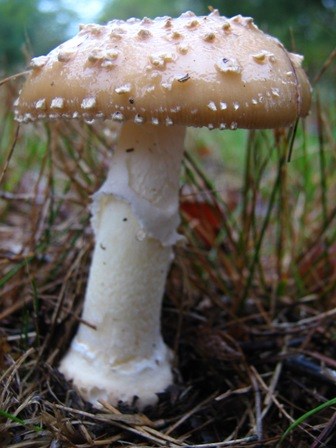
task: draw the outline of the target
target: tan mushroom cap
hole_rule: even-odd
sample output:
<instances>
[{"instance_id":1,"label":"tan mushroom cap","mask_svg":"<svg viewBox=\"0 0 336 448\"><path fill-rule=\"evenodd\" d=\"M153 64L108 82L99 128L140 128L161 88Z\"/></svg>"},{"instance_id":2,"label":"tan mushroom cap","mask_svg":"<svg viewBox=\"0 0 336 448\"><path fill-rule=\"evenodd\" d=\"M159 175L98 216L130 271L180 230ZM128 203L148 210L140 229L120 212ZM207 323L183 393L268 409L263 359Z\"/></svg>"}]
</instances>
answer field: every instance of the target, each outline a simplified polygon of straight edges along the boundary
<instances>
[{"instance_id":1,"label":"tan mushroom cap","mask_svg":"<svg viewBox=\"0 0 336 448\"><path fill-rule=\"evenodd\" d=\"M207 126L211 128L270 128L289 125L299 117L307 115L310 105L311 90L309 82L301 66L302 56L287 52L279 41L261 32L254 24L252 19L239 16L227 19L215 11L206 16L197 17L189 11L174 19L169 18L114 20L104 26L91 24L82 26L78 34L46 55L33 59L31 65L32 70L15 105L17 120L27 122L39 119L80 118L90 121L97 119L132 120L137 123L148 122L154 124L197 126Z\"/></svg>"}]
</instances>

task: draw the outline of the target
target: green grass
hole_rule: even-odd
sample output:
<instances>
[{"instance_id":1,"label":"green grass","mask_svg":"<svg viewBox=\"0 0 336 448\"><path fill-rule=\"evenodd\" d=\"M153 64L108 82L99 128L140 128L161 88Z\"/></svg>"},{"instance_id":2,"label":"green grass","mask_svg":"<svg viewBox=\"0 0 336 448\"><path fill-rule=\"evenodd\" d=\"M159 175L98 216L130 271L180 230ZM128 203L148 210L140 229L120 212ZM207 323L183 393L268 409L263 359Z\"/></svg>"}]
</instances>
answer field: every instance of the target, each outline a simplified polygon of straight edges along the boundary
<instances>
[{"instance_id":1,"label":"green grass","mask_svg":"<svg viewBox=\"0 0 336 448\"><path fill-rule=\"evenodd\" d=\"M326 401L325 402L313 409L307 412L291 424L288 428L283 434L281 438L278 446L280 447L284 442L290 433L295 429L307 421L311 417L327 408L331 407L336 405L336 398Z\"/></svg>"}]
</instances>

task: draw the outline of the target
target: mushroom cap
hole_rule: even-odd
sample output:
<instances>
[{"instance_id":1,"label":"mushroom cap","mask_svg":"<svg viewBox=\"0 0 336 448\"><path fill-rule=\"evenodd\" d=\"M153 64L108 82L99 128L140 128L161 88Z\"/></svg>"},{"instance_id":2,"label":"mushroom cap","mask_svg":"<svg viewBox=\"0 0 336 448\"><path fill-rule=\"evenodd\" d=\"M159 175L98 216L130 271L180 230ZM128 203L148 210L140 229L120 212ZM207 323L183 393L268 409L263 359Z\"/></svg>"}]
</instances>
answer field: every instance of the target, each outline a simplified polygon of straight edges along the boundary
<instances>
[{"instance_id":1,"label":"mushroom cap","mask_svg":"<svg viewBox=\"0 0 336 448\"><path fill-rule=\"evenodd\" d=\"M270 128L291 125L298 117L307 115L310 105L311 90L309 82L301 66L302 57L288 52L278 40L260 31L251 18L245 18L239 15L228 19L222 16L216 10L206 16L198 17L191 12L184 13L179 18L159 17L153 20L146 18L142 19L114 20L105 25L90 24L81 26L78 34L53 50L46 56L35 57L31 63L31 70L15 105L16 120L26 122L42 119L70 118L82 118L89 122L99 119L111 119L116 121L133 120L137 123L148 122L167 125L206 126L210 128Z\"/></svg>"}]
</instances>

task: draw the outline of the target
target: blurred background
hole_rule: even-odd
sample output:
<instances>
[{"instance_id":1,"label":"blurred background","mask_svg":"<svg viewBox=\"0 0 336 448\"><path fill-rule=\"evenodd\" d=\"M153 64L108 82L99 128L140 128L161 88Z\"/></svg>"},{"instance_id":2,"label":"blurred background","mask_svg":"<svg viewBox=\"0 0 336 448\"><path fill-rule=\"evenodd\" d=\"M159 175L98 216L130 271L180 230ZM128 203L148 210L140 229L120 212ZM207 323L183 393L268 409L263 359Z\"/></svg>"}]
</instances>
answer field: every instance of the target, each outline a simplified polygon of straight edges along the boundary
<instances>
[{"instance_id":1,"label":"blurred background","mask_svg":"<svg viewBox=\"0 0 336 448\"><path fill-rule=\"evenodd\" d=\"M222 15L230 16L240 14L253 17L260 28L282 40L287 48L305 55L305 67L313 78L336 44L336 0L283 0L279 1L267 0L113 0L0 0L0 74L12 73L25 66L31 56L44 54L61 42L75 34L80 23L93 22L103 23L114 18L126 19L130 17L157 16L168 15L175 16L189 9L198 14L207 14L210 6L219 9ZM335 71L329 71L328 76L331 81Z\"/></svg>"}]
</instances>

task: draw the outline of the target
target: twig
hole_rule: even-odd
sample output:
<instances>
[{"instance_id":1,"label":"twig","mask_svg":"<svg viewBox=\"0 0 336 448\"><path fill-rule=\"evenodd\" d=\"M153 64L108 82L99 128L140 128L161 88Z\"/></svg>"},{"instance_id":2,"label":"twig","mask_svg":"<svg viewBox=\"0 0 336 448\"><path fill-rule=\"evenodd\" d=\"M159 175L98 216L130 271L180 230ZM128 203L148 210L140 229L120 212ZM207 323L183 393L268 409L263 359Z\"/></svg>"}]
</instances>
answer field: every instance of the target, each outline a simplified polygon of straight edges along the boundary
<instances>
[{"instance_id":1,"label":"twig","mask_svg":"<svg viewBox=\"0 0 336 448\"><path fill-rule=\"evenodd\" d=\"M324 447L326 446L324 442L329 437L331 433L334 429L336 425L336 413L333 414L333 415L322 431L313 443L310 448L315 448Z\"/></svg>"},{"instance_id":2,"label":"twig","mask_svg":"<svg viewBox=\"0 0 336 448\"><path fill-rule=\"evenodd\" d=\"M0 87L6 83L10 81L14 80L22 76L24 76L30 73L29 69L28 71L21 72L3 79L4 80L0 80Z\"/></svg>"},{"instance_id":3,"label":"twig","mask_svg":"<svg viewBox=\"0 0 336 448\"><path fill-rule=\"evenodd\" d=\"M117 426L135 433L145 438L151 439L158 442L166 444L173 444L169 446L183 446L188 445L178 440L160 432L149 426L148 425L147 421L149 421L146 417L146 423L142 426L138 425L131 426L127 426L122 423L117 422ZM123 419L124 415L118 410L114 407L105 401L100 403L109 411L113 412L112 416L119 415L121 420Z\"/></svg>"},{"instance_id":4,"label":"twig","mask_svg":"<svg viewBox=\"0 0 336 448\"><path fill-rule=\"evenodd\" d=\"M258 382L256 378L255 373L256 369L251 369L251 372L250 377L254 392L255 400L256 425L255 431L256 431L257 440L259 441L263 440L263 415L261 411L261 401L260 390Z\"/></svg>"},{"instance_id":5,"label":"twig","mask_svg":"<svg viewBox=\"0 0 336 448\"><path fill-rule=\"evenodd\" d=\"M321 78L328 68L336 58L336 48L334 48L326 60L321 69L314 79L313 82L313 84L315 84L319 82Z\"/></svg>"},{"instance_id":6,"label":"twig","mask_svg":"<svg viewBox=\"0 0 336 448\"><path fill-rule=\"evenodd\" d=\"M257 442L259 438L255 435L251 435L240 439L237 439L228 441L213 443L204 444L186 445L186 448L210 448L225 447L229 447L242 444L243 443L250 443Z\"/></svg>"},{"instance_id":7,"label":"twig","mask_svg":"<svg viewBox=\"0 0 336 448\"><path fill-rule=\"evenodd\" d=\"M270 396L275 405L276 405L281 413L292 423L294 422L294 420L287 412L284 408L283 404L281 404L275 396L274 394L270 395ZM254 368L254 372L260 384L266 392L268 391L268 387L267 385L257 371Z\"/></svg>"},{"instance_id":8,"label":"twig","mask_svg":"<svg viewBox=\"0 0 336 448\"><path fill-rule=\"evenodd\" d=\"M9 163L13 154L16 143L18 138L20 127L20 125L17 125L14 137L14 140L10 148L7 156L5 162L4 167L0 175L0 184L1 184L6 173L9 165Z\"/></svg>"},{"instance_id":9,"label":"twig","mask_svg":"<svg viewBox=\"0 0 336 448\"><path fill-rule=\"evenodd\" d=\"M274 322L273 324L275 328L283 328L287 329L292 328L298 328L307 326L323 320L327 318L332 317L336 315L336 308L334 308L330 310L312 317L306 318L296 322L290 322L278 323Z\"/></svg>"},{"instance_id":10,"label":"twig","mask_svg":"<svg viewBox=\"0 0 336 448\"><path fill-rule=\"evenodd\" d=\"M207 404L215 399L217 393L216 393L208 397L203 401L194 407L188 412L183 415L180 419L168 428L165 432L166 436L167 435L171 433L179 426L192 416L193 414L197 412L201 409Z\"/></svg>"}]
</instances>

